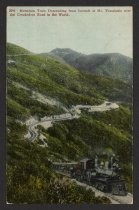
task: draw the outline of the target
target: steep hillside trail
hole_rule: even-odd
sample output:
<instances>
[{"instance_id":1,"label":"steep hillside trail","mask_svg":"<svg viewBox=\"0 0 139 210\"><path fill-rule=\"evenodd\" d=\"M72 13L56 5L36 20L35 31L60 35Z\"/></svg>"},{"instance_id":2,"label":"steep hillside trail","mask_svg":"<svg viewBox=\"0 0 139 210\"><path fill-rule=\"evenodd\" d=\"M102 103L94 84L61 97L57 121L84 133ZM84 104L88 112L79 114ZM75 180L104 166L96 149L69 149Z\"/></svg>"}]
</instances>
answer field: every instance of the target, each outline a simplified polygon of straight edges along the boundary
<instances>
[{"instance_id":1,"label":"steep hillside trail","mask_svg":"<svg viewBox=\"0 0 139 210\"><path fill-rule=\"evenodd\" d=\"M54 122L68 120L77 119L80 117L81 111L82 110L86 110L89 112L101 112L108 111L110 110L119 108L119 106L118 104L106 101L103 104L99 105L92 106L90 105L80 105L72 106L72 108L67 113L63 114L50 116L51 117L46 116L39 121L34 119L30 119L26 121L26 125L28 126L28 132L25 136L25 138L29 139L32 142L34 142L37 138L39 134L38 135L38 131L37 126L40 125L47 129L50 127L52 127Z\"/></svg>"}]
</instances>

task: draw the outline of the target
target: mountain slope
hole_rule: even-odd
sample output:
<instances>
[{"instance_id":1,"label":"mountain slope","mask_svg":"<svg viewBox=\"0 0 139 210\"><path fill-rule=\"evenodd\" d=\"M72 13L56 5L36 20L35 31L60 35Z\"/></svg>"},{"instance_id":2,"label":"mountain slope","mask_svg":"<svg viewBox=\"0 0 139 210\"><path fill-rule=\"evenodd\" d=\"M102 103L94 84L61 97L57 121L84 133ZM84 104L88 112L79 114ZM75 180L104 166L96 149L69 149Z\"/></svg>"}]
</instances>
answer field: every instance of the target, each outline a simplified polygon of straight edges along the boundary
<instances>
[{"instance_id":1,"label":"mountain slope","mask_svg":"<svg viewBox=\"0 0 139 210\"><path fill-rule=\"evenodd\" d=\"M45 116L52 116L50 115L65 113L65 110L71 108L72 105L81 104L85 105L88 104L92 105L97 104L101 104L105 100L111 100L122 101L125 103L131 102L132 94L132 89L130 85L122 82L118 80L111 79L106 77L95 76L87 73L82 73L78 70L62 63L49 57L44 57L32 54L28 54L28 50L26 55L21 55L22 48L8 43L7 48L7 54L10 54L13 50L13 56L10 57L15 63L7 63L7 111L8 119L19 120L24 121L30 117L35 116L39 118L39 119ZM50 148L56 148L56 143L58 143L58 147L62 148L62 139L50 139ZM86 154L88 148L88 144L84 145L83 140L79 145L78 150L81 155ZM64 148L68 147L69 151L73 150L71 146L66 144ZM10 125L9 123L7 127L11 130ZM8 56L6 60L10 60ZM113 119L116 120L116 115ZM14 56L14 55L19 55L20 56Z\"/></svg>"},{"instance_id":2,"label":"mountain slope","mask_svg":"<svg viewBox=\"0 0 139 210\"><path fill-rule=\"evenodd\" d=\"M49 195L52 198L51 203L58 202L58 197L53 199L54 191L50 189L50 183L48 183L51 179L53 189L55 189L54 185L56 175L51 166L49 160L55 161L80 160L80 158L87 156L92 157L102 144L104 151L109 148L114 152L119 155L122 167L126 168L125 173L126 178L131 190L131 143L131 137L132 133L131 126L131 111L128 106L123 105L131 102L132 94L132 89L131 85L124 82L106 77L98 76L85 72L81 72L67 64L50 56L35 55L18 46L8 43L7 46L7 57L7 142L8 149L7 149L8 187L8 197L10 202L17 202L21 203L25 202L34 203L40 202L44 203L48 202ZM83 112L80 119L70 120L53 124L53 127L47 130L38 125L39 135L35 141L31 143L24 137L29 128L25 123L27 119L32 116L39 119L45 116L49 116L64 113L69 110L74 105L79 104L88 105L101 104L106 99L121 101L125 103L117 110L112 110L108 113L92 114L89 115L85 112ZM77 187L68 186L71 187L70 195L76 194L74 202L77 203L77 197L78 195L84 199L83 195L86 191L80 189L79 195L76 191ZM43 135L48 146L43 148L40 145L40 135ZM92 194L93 202L105 202L102 200L98 201ZM68 202L65 194L65 200L60 202ZM128 164L125 162L128 155ZM71 204L74 201L70 199ZM13 62L8 62L10 60Z\"/></svg>"},{"instance_id":3,"label":"mountain slope","mask_svg":"<svg viewBox=\"0 0 139 210\"><path fill-rule=\"evenodd\" d=\"M32 53L26 49L22 47L20 47L14 44L10 43L11 44L7 44L6 49L6 53L7 57L9 55L13 55L28 54L34 54Z\"/></svg>"},{"instance_id":4,"label":"mountain slope","mask_svg":"<svg viewBox=\"0 0 139 210\"><path fill-rule=\"evenodd\" d=\"M12 46L14 50L13 56L7 57L8 60L11 59L15 62L7 65L7 72L8 92L11 99L17 97L10 91L14 89L19 89L19 84L24 87L24 91L29 96L24 96L30 98L32 94L32 90L40 93L44 95L49 98L55 98L58 102L62 103L67 107L72 105L81 104L98 104L107 98L111 100L119 100L130 101L132 96L132 91L131 86L120 81L93 75L85 73L82 73L78 70L62 63L49 57L44 57L32 54L22 55L18 52L22 51L22 48L9 44L7 46L7 55L11 53ZM20 95L16 101L20 100L20 104L23 97ZM23 98L23 104L27 103ZM26 104L26 108L28 108L30 104ZM18 55L20 56L14 56L15 54Z\"/></svg>"},{"instance_id":5,"label":"mountain slope","mask_svg":"<svg viewBox=\"0 0 139 210\"><path fill-rule=\"evenodd\" d=\"M112 78L119 79L124 81L128 81L132 82L133 76L133 68L132 59L128 57L121 54L115 53L99 54L95 54L87 55L76 52L70 49L65 48L65 49L56 48L49 53L52 55L58 56L61 58L66 62L72 66L82 71L86 71L96 75L107 76Z\"/></svg>"}]
</instances>

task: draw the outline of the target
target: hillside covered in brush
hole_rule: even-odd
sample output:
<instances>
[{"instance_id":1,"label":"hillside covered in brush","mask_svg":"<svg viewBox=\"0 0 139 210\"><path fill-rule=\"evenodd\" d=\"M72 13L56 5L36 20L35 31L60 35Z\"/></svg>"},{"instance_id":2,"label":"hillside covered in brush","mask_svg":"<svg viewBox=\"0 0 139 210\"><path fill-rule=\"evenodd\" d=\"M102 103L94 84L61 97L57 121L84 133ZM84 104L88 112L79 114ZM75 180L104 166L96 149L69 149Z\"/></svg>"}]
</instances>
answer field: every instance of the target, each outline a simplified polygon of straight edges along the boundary
<instances>
[{"instance_id":1,"label":"hillside covered in brush","mask_svg":"<svg viewBox=\"0 0 139 210\"><path fill-rule=\"evenodd\" d=\"M60 61L49 55L36 55L18 46L8 43L7 46L7 155L8 201L18 203L81 203L85 202L90 203L109 203L109 200L104 198L96 198L94 192L87 191L72 183L64 184L60 182L61 178L55 172L51 166L51 161L77 161L84 157L93 157L96 153L105 155L108 153L115 153L119 158L122 168L124 168L124 175L128 184L129 191L132 191L132 129L131 125L132 121L132 88L131 84L107 77L93 75L87 72L82 72L66 63ZM45 136L48 147L43 148L39 146L39 137L32 143L24 137L29 128L24 122L31 117L35 117L39 119L45 116L50 116L65 113L74 105L82 104L83 105L97 105L103 103L105 100L116 101L120 103L119 109L101 113L88 113L84 111L79 119L70 120L54 123L52 128L46 129L38 125L39 134ZM55 189L55 183L61 184L59 197L54 195ZM90 197L84 198L87 192ZM65 196L62 198L63 192Z\"/></svg>"},{"instance_id":2,"label":"hillside covered in brush","mask_svg":"<svg viewBox=\"0 0 139 210\"><path fill-rule=\"evenodd\" d=\"M7 44L7 59L14 61L7 64L7 70L8 100L8 104L11 105L7 107L14 110L12 111L18 110L22 110L21 112L29 114L31 111L31 114L36 114L33 107L37 107L36 103L39 103L36 101L35 103L32 97L32 92L38 92L42 94L50 99L53 98L60 103L68 107L72 105L81 104L90 104L92 105L99 104L105 100L114 100L130 102L132 98L132 88L130 84L123 83L123 82L105 77L96 76L86 73L82 73L78 70L62 63L49 57L44 57L32 54L26 50L12 44ZM46 108L41 108L40 110L46 110ZM19 93L22 89L22 94ZM29 100L23 100L27 98ZM50 105L47 106L50 108ZM42 104L39 106L43 106Z\"/></svg>"}]
</instances>

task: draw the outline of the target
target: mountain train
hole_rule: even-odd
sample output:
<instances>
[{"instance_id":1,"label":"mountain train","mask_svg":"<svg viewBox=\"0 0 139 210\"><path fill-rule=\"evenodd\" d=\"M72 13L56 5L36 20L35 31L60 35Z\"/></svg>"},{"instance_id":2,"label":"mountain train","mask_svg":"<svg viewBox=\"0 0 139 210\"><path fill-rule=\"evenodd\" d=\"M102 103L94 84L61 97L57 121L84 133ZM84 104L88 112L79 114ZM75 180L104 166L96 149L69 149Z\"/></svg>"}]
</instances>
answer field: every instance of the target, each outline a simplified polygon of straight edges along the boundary
<instances>
[{"instance_id":1,"label":"mountain train","mask_svg":"<svg viewBox=\"0 0 139 210\"><path fill-rule=\"evenodd\" d=\"M124 196L126 196L128 192L124 178L122 178L121 173L121 169L118 164L118 162L115 156L111 156L109 160L104 161L100 161L97 156L96 157L91 159L87 158L83 159L78 162L66 163L59 163L57 162L53 164L54 168L59 171L68 173L72 179L75 179L81 182L86 183L91 186L92 186L101 191L105 193L109 193L113 195Z\"/></svg>"},{"instance_id":2,"label":"mountain train","mask_svg":"<svg viewBox=\"0 0 139 210\"><path fill-rule=\"evenodd\" d=\"M99 190L104 192L106 193L110 193L113 195L117 195L126 196L127 194L127 190L124 178L120 175L121 173L121 169L118 164L115 157L112 156L109 161L102 162L104 161L99 162L98 159L97 155L95 158L91 159L86 158L80 161L77 165L72 167L70 171L71 178L77 179L77 180L81 182L85 182Z\"/></svg>"}]
</instances>

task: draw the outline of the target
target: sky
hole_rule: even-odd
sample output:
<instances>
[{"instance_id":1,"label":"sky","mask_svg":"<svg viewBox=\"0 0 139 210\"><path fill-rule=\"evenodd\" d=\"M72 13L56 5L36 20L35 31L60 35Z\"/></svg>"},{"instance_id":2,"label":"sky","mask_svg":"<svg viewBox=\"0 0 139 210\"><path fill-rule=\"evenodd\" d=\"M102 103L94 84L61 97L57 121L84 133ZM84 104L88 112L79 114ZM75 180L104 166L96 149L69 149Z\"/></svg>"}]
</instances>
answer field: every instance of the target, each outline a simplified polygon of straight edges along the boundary
<instances>
[{"instance_id":1,"label":"sky","mask_svg":"<svg viewBox=\"0 0 139 210\"><path fill-rule=\"evenodd\" d=\"M130 57L133 57L132 53L133 49L132 18L132 7L66 7L13 7L7 7L7 42L13 43L23 47L35 53L49 52L56 48L70 48L74 50L85 54L102 53L120 53ZM73 12L67 13L71 16L65 16L61 17L57 16L18 16L9 16L9 8L15 9L16 13L20 13L20 9L38 9L36 8L45 9L67 9L67 11L70 9L76 9L76 11L79 9L90 9L91 12ZM106 9L119 9L123 12L106 12L105 8ZM125 9L129 9L129 12L124 12ZM101 9L101 12L97 12L97 9Z\"/></svg>"}]
</instances>

